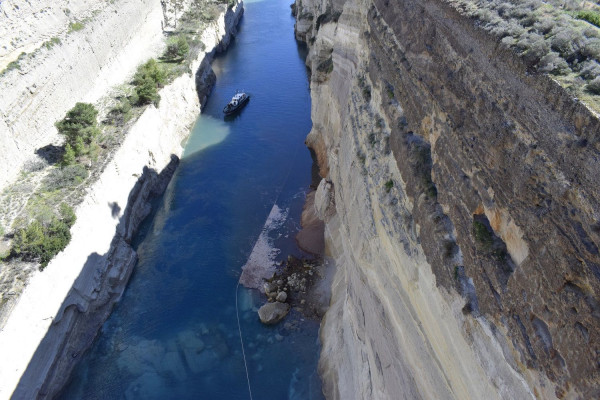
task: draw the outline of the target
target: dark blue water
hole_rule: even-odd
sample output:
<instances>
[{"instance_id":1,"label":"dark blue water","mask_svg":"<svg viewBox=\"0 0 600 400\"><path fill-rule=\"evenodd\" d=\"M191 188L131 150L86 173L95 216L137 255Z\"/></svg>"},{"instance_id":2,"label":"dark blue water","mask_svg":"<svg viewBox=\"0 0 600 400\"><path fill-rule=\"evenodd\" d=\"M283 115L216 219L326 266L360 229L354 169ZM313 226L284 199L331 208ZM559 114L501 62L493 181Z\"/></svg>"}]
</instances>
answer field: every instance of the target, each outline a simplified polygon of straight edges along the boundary
<instances>
[{"instance_id":1,"label":"dark blue water","mask_svg":"<svg viewBox=\"0 0 600 400\"><path fill-rule=\"evenodd\" d=\"M138 239L139 262L123 298L103 327L99 337L76 369L62 399L248 399L249 395L236 318L235 296L237 280L275 202L287 216L285 222L269 233L274 245L281 250L279 258L287 257L288 253L300 254L294 242L304 196L310 182L311 157L303 142L311 126L309 90L303 51L295 42L288 0L267 0L246 4L238 35L227 52L216 59L213 66L217 76L217 84L191 135L179 168L164 196L156 205L158 210L145 225ZM258 320L256 309L264 301L258 292L240 288L238 292L241 323L254 399L321 399L320 381L316 373L318 354L318 324L292 312L284 322L274 327L265 327ZM251 100L237 117L224 121L221 110L238 88L251 93Z\"/></svg>"}]
</instances>

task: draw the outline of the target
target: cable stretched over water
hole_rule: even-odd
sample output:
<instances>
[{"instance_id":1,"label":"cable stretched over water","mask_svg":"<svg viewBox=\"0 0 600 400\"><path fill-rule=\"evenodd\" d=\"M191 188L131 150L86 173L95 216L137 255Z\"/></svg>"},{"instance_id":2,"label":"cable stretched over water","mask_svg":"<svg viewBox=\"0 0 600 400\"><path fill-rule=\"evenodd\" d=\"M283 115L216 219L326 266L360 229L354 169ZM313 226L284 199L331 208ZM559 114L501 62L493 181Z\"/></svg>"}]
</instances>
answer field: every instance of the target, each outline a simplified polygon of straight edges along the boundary
<instances>
[{"instance_id":1,"label":"cable stretched over water","mask_svg":"<svg viewBox=\"0 0 600 400\"><path fill-rule=\"evenodd\" d=\"M236 306L236 315L237 321L240 340L241 344L244 363L249 393L250 399L253 400L249 375L248 367L245 354L243 339L241 330L241 326L239 317L238 300L238 294L240 282L239 283L239 279L236 288L235 298Z\"/></svg>"}]
</instances>

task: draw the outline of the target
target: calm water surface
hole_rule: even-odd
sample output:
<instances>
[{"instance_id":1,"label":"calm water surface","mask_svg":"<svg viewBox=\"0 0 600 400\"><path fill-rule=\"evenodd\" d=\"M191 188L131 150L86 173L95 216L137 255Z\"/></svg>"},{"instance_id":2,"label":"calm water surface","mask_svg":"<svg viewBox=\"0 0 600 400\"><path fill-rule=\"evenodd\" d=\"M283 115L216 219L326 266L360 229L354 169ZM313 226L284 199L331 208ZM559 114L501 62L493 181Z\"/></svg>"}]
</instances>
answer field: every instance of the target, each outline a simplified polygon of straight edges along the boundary
<instances>
[{"instance_id":1,"label":"calm water surface","mask_svg":"<svg viewBox=\"0 0 600 400\"><path fill-rule=\"evenodd\" d=\"M238 35L227 52L216 59L213 66L218 78L216 86L203 113L194 127L179 168L164 196L156 204L157 212L145 223L137 243L139 261L128 288L91 349L83 358L62 398L72 399L249 399L248 390L236 319L235 297L237 279L275 202L288 218L268 234L282 259L290 253L300 254L294 243L304 196L310 182L311 157L303 142L310 128L310 99L303 49L295 43L288 0L266 0L246 3ZM320 382L316 370L319 348L317 334L319 325L293 312L277 327L265 327L258 321L256 310L263 300L257 292L241 288L238 292L241 323L254 399L322 399ZM224 121L221 110L238 88L251 92L251 100L237 117Z\"/></svg>"}]
</instances>

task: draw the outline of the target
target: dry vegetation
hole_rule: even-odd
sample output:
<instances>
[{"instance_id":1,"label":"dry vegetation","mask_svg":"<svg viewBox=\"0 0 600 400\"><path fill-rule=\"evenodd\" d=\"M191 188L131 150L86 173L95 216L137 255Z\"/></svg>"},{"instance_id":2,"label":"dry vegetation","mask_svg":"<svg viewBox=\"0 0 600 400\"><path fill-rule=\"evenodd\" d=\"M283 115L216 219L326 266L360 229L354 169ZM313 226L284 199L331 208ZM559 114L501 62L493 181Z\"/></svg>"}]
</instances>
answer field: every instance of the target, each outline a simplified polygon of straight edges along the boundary
<instances>
[{"instance_id":1,"label":"dry vegetation","mask_svg":"<svg viewBox=\"0 0 600 400\"><path fill-rule=\"evenodd\" d=\"M600 6L597 2L570 0L563 1L557 0L490 0L448 0L451 4L470 17L475 18L480 26L494 35L504 44L518 53L531 69L550 74L574 95L587 103L600 113Z\"/></svg>"}]
</instances>

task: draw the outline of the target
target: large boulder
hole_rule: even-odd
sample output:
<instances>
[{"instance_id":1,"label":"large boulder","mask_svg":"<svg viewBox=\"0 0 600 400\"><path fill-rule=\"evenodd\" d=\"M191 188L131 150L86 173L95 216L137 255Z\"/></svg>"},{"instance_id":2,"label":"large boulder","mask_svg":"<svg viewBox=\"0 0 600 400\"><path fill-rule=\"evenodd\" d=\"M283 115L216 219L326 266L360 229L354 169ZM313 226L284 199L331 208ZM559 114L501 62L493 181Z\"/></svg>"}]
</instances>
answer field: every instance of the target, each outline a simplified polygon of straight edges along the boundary
<instances>
[{"instance_id":1,"label":"large boulder","mask_svg":"<svg viewBox=\"0 0 600 400\"><path fill-rule=\"evenodd\" d=\"M276 324L286 316L290 309L289 304L285 303L276 302L272 303L268 303L262 306L258 311L259 317L262 323L269 325Z\"/></svg>"}]
</instances>

